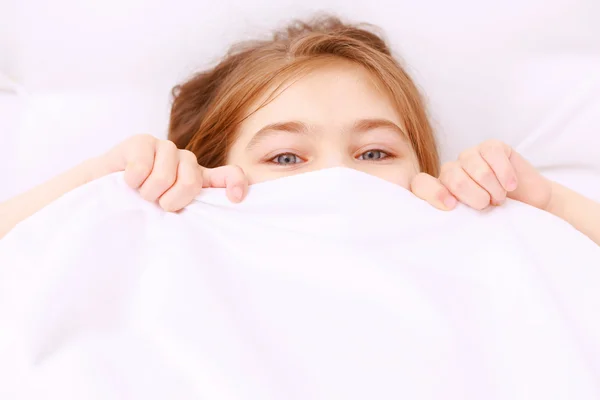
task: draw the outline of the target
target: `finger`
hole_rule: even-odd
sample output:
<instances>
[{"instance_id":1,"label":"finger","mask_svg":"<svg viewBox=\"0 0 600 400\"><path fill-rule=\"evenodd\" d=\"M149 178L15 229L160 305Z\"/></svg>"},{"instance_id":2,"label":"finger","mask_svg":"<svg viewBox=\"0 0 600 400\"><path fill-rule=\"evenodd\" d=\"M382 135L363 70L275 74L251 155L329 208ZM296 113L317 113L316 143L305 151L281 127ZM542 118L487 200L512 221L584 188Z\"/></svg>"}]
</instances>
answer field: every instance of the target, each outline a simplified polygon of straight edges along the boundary
<instances>
[{"instance_id":1,"label":"finger","mask_svg":"<svg viewBox=\"0 0 600 400\"><path fill-rule=\"evenodd\" d=\"M477 184L462 168L458 162L452 162L444 165L439 179L442 184L447 187L452 194L461 202L472 208L479 210L483 210L490 205L491 198L489 193Z\"/></svg>"},{"instance_id":2,"label":"finger","mask_svg":"<svg viewBox=\"0 0 600 400\"><path fill-rule=\"evenodd\" d=\"M248 181L246 176L242 169L237 166L230 165L211 169L203 168L203 186L205 187L226 188L226 192L229 199L233 202L238 202L242 201L246 194L248 189Z\"/></svg>"},{"instance_id":3,"label":"finger","mask_svg":"<svg viewBox=\"0 0 600 400\"><path fill-rule=\"evenodd\" d=\"M447 211L455 208L457 204L457 200L443 184L437 179L429 174L419 173L411 182L410 188L413 193L422 200L426 201L438 209Z\"/></svg>"},{"instance_id":4,"label":"finger","mask_svg":"<svg viewBox=\"0 0 600 400\"><path fill-rule=\"evenodd\" d=\"M505 191L510 192L515 190L518 186L517 173L511 162L512 149L507 145L501 142L493 140L485 142L480 146L479 153L494 172L500 183L503 187Z\"/></svg>"},{"instance_id":5,"label":"finger","mask_svg":"<svg viewBox=\"0 0 600 400\"><path fill-rule=\"evenodd\" d=\"M158 142L152 171L139 190L141 196L146 200L151 201L155 201L173 185L175 181L179 162L179 157L178 150L173 142L165 140Z\"/></svg>"},{"instance_id":6,"label":"finger","mask_svg":"<svg viewBox=\"0 0 600 400\"><path fill-rule=\"evenodd\" d=\"M182 209L191 203L195 197L199 194L202 188L202 171L197 162L196 156L192 153L186 150L180 150L176 181L173 186L164 193L159 199L159 205L166 211L177 211Z\"/></svg>"},{"instance_id":7,"label":"finger","mask_svg":"<svg viewBox=\"0 0 600 400\"><path fill-rule=\"evenodd\" d=\"M128 151L128 155L125 163L124 181L133 189L138 189L144 182L150 174L153 168L156 149L156 144L159 142L154 138L148 136L148 139L143 139L140 137L136 137L131 143L131 147Z\"/></svg>"},{"instance_id":8,"label":"finger","mask_svg":"<svg viewBox=\"0 0 600 400\"><path fill-rule=\"evenodd\" d=\"M487 163L479 153L478 150L462 157L460 163L464 171L480 186L490 194L492 204L499 205L505 201L507 192L501 184L491 167Z\"/></svg>"}]
</instances>

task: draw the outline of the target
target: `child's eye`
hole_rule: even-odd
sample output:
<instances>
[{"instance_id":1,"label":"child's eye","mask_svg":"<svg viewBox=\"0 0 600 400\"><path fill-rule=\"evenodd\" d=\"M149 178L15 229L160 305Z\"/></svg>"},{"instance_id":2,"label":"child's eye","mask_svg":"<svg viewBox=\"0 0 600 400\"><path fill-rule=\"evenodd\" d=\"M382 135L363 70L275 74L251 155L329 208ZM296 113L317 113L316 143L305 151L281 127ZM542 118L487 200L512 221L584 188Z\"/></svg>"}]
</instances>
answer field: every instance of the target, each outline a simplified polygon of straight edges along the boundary
<instances>
[{"instance_id":1,"label":"child's eye","mask_svg":"<svg viewBox=\"0 0 600 400\"><path fill-rule=\"evenodd\" d=\"M299 157L296 155L292 153L284 153L276 156L271 159L270 162L271 162L278 165L289 165L298 164L302 162L303 160Z\"/></svg>"},{"instance_id":2,"label":"child's eye","mask_svg":"<svg viewBox=\"0 0 600 400\"><path fill-rule=\"evenodd\" d=\"M369 150L359 155L358 159L363 160L373 161L374 160L381 160L386 158L390 156L389 154L383 151L379 150Z\"/></svg>"}]
</instances>

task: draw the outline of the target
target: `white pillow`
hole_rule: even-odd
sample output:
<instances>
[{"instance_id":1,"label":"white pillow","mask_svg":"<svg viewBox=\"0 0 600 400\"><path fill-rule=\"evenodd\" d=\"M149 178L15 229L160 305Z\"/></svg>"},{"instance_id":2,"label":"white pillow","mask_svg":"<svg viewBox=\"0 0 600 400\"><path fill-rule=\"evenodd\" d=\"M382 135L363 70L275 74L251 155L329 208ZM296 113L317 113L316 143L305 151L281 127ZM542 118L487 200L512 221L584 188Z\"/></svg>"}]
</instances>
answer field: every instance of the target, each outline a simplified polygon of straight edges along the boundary
<instances>
[{"instance_id":1,"label":"white pillow","mask_svg":"<svg viewBox=\"0 0 600 400\"><path fill-rule=\"evenodd\" d=\"M147 133L165 137L168 123L169 98L167 93L126 87L107 91L52 91L29 93L22 91L20 96L12 94L0 97L0 136L3 146L0 146L1 161L0 180L4 184L0 189L0 201L12 196L48 179L88 158L100 155L119 142L134 134Z\"/></svg>"},{"instance_id":2,"label":"white pillow","mask_svg":"<svg viewBox=\"0 0 600 400\"><path fill-rule=\"evenodd\" d=\"M600 55L595 57L571 56L564 55L560 57L547 57L530 60L515 70L521 83L510 87L513 100L505 111L503 120L499 120L498 124L504 127L505 137L513 136L512 145L547 176L599 201L600 197L600 75ZM510 132L514 120L514 128L521 126L521 131Z\"/></svg>"},{"instance_id":3,"label":"white pillow","mask_svg":"<svg viewBox=\"0 0 600 400\"><path fill-rule=\"evenodd\" d=\"M439 136L443 161L453 159L461 151L486 139L496 138L518 147L532 135L538 137L534 145L523 148L524 155L549 173L560 170L563 177L570 175L574 163L596 170L599 158L593 153L599 144L597 108L570 115L565 130L553 125L553 134L538 135L567 101L587 85L597 91L597 72L600 68L600 25L593 22L600 19L600 3L594 0L511 0L494 3L473 0L388 1L374 7L369 3L349 3L339 0L308 0L304 2L263 0L246 3L226 0L208 14L202 2L184 0L179 2L155 1L152 8L140 0L110 1L92 3L62 0L51 4L40 0L16 4L12 37L9 65L29 93L29 102L18 124L17 140L8 138L7 131L0 131L0 139L20 169L14 183L0 189L0 199L41 181L85 158L100 153L128 135L143 132L165 137L168 118L169 88L194 71L206 67L223 54L227 46L241 39L262 36L293 17L306 17L321 9L329 9L356 21L365 21L380 25L427 97L433 121ZM587 107L595 107L594 91Z\"/></svg>"},{"instance_id":4,"label":"white pillow","mask_svg":"<svg viewBox=\"0 0 600 400\"><path fill-rule=\"evenodd\" d=\"M19 175L17 159L14 154L19 148L18 139L24 133L20 128L20 120L23 109L23 103L17 92L15 85L8 77L0 72L0 184L0 202L13 193L19 179Z\"/></svg>"}]
</instances>

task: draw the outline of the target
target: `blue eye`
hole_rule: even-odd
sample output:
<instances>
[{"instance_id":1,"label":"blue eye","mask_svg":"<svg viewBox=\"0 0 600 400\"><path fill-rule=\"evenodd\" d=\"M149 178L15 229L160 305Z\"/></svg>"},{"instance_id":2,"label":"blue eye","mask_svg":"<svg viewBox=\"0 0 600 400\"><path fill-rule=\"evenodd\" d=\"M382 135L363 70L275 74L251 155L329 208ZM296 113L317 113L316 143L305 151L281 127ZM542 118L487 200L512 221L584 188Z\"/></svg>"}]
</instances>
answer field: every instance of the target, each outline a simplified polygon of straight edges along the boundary
<instances>
[{"instance_id":1,"label":"blue eye","mask_svg":"<svg viewBox=\"0 0 600 400\"><path fill-rule=\"evenodd\" d=\"M390 155L380 150L370 150L361 154L358 158L361 160L366 160L370 161L381 160L386 158Z\"/></svg>"},{"instance_id":2,"label":"blue eye","mask_svg":"<svg viewBox=\"0 0 600 400\"><path fill-rule=\"evenodd\" d=\"M270 161L272 162L279 165L291 165L300 163L303 161L298 156L292 153L285 153L276 156Z\"/></svg>"}]
</instances>

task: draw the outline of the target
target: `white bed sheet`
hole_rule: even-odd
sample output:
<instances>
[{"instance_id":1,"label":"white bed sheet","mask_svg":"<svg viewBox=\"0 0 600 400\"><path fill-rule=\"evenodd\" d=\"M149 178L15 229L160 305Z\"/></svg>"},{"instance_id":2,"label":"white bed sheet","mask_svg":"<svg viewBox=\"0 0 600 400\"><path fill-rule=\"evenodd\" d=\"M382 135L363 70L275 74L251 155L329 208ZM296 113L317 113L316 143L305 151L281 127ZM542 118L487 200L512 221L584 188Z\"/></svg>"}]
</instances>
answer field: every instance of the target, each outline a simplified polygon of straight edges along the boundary
<instances>
[{"instance_id":1,"label":"white bed sheet","mask_svg":"<svg viewBox=\"0 0 600 400\"><path fill-rule=\"evenodd\" d=\"M366 399L596 399L600 397L600 248L561 220L515 201L482 214L463 207L448 213L435 210L404 189L353 170L334 168L252 186L248 198L238 206L228 203L222 189L208 189L181 214L165 213L125 187L121 174L112 175L74 191L21 224L0 243L0 397L14 399L60 398L65 399L143 398L148 399Z\"/></svg>"}]
</instances>

